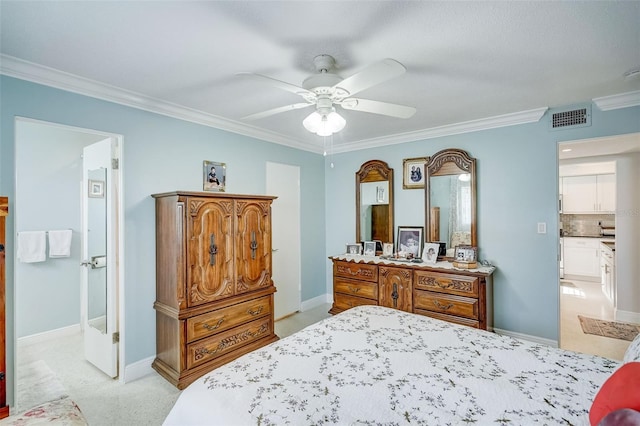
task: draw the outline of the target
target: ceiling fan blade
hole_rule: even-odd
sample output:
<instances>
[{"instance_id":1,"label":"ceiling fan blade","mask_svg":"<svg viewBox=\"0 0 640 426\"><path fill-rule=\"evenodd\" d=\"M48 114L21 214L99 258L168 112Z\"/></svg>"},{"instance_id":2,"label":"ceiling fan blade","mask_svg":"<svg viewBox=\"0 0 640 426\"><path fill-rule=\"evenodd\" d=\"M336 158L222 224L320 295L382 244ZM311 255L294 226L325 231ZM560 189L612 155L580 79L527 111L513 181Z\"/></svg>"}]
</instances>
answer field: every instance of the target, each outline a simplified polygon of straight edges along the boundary
<instances>
[{"instance_id":1,"label":"ceiling fan blade","mask_svg":"<svg viewBox=\"0 0 640 426\"><path fill-rule=\"evenodd\" d=\"M371 100L356 98L349 98L342 101L340 104L344 109L378 114L401 118L411 118L417 110L413 107Z\"/></svg>"},{"instance_id":2,"label":"ceiling fan blade","mask_svg":"<svg viewBox=\"0 0 640 426\"><path fill-rule=\"evenodd\" d=\"M315 97L315 94L301 87L296 86L292 84L259 74L252 73L248 72L242 72L235 75L244 78L249 78L258 81L265 82L275 87L304 97L309 96Z\"/></svg>"},{"instance_id":3,"label":"ceiling fan blade","mask_svg":"<svg viewBox=\"0 0 640 426\"><path fill-rule=\"evenodd\" d=\"M292 110L300 109L314 105L310 103L298 103L275 108L243 117L242 120L255 120L263 118L280 113Z\"/></svg>"},{"instance_id":4,"label":"ceiling fan blade","mask_svg":"<svg viewBox=\"0 0 640 426\"><path fill-rule=\"evenodd\" d=\"M343 80L334 86L334 88L346 90L350 96L368 88L403 74L406 72L406 68L400 63L392 59L388 58L370 65L361 71Z\"/></svg>"}]
</instances>

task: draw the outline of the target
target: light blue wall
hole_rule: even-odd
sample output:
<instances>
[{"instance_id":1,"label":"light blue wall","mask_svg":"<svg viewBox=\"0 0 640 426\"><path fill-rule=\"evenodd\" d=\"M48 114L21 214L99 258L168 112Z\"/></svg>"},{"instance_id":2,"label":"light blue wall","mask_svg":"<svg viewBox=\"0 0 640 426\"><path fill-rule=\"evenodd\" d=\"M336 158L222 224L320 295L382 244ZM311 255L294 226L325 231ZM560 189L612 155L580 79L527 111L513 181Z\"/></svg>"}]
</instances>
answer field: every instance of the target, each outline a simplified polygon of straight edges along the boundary
<instances>
[{"instance_id":1,"label":"light blue wall","mask_svg":"<svg viewBox=\"0 0 640 426\"><path fill-rule=\"evenodd\" d=\"M373 159L385 160L394 170L395 226L424 226L424 195L422 190L402 190L402 166L404 158L430 156L442 149L459 148L468 151L471 156L477 158L477 204L479 257L490 261L498 267L494 277L494 321L497 328L557 341L559 303L557 249L558 238L557 195L557 142L629 133L640 131L640 107L603 112L593 105L591 127L559 131L548 131L546 114L538 123L521 125L419 141L334 155L334 169L326 168L327 214L327 232L326 243L328 255L344 252L344 244L355 239L355 189L354 185L355 173L363 162ZM547 222L547 235L536 234L538 222ZM326 262L327 288L331 288L330 262Z\"/></svg>"},{"instance_id":2,"label":"light blue wall","mask_svg":"<svg viewBox=\"0 0 640 426\"><path fill-rule=\"evenodd\" d=\"M122 135L124 139L124 160L122 165L124 182L125 237L126 357L125 363L129 364L155 355L155 315L152 307L155 297L155 237L154 202L150 194L174 190L202 190L202 160L227 162L227 190L232 193L265 194L266 161L285 163L300 166L302 259L303 301L325 294L325 247L324 156L258 140L217 129L175 119L8 77L0 76L0 103L0 193L10 197L10 213L7 226L7 318L8 366L13 363L14 315L14 267L15 205L13 201L15 193L15 117L19 116Z\"/></svg>"}]
</instances>

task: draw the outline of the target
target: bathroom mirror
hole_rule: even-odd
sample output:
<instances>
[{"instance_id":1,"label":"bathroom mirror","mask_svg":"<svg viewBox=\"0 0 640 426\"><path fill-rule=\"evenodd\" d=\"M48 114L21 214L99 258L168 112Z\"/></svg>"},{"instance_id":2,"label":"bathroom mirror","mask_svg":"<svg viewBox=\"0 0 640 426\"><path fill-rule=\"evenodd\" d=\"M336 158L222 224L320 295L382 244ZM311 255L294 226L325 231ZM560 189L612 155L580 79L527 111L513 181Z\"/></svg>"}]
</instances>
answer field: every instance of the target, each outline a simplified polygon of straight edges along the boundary
<instances>
[{"instance_id":1,"label":"bathroom mirror","mask_svg":"<svg viewBox=\"0 0 640 426\"><path fill-rule=\"evenodd\" d=\"M356 242L378 240L384 243L393 243L393 170L388 167L387 163L379 160L372 160L363 164L356 174Z\"/></svg>"},{"instance_id":2,"label":"bathroom mirror","mask_svg":"<svg viewBox=\"0 0 640 426\"><path fill-rule=\"evenodd\" d=\"M439 152L431 157L425 168L425 220L426 242L444 242L448 251L447 256L459 245L469 245L477 247L476 223L476 193L475 158L471 158L466 151L455 149L447 149Z\"/></svg>"}]
</instances>

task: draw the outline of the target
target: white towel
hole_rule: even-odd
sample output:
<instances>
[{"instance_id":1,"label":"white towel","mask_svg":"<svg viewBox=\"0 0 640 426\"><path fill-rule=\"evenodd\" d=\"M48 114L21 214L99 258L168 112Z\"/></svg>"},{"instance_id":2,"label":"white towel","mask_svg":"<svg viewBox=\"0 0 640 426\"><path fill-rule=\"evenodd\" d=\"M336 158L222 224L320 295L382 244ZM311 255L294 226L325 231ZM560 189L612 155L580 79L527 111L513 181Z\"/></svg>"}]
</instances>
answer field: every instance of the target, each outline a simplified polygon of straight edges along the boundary
<instances>
[{"instance_id":1,"label":"white towel","mask_svg":"<svg viewBox=\"0 0 640 426\"><path fill-rule=\"evenodd\" d=\"M70 257L70 253L72 236L72 230L68 229L66 230L52 230L48 231L49 239L49 257L53 258L64 257Z\"/></svg>"},{"instance_id":2,"label":"white towel","mask_svg":"<svg viewBox=\"0 0 640 426\"><path fill-rule=\"evenodd\" d=\"M27 232L18 232L18 258L21 262L26 263L42 262L46 260L46 231L27 231Z\"/></svg>"}]
</instances>

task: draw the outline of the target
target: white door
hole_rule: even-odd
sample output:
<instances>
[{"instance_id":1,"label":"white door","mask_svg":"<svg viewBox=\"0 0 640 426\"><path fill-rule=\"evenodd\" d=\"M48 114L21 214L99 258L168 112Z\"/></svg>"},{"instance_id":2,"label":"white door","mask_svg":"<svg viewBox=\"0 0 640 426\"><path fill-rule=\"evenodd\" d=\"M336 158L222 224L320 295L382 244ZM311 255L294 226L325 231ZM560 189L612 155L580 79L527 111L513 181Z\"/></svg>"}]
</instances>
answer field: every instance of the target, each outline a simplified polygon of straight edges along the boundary
<instances>
[{"instance_id":1,"label":"white door","mask_svg":"<svg viewBox=\"0 0 640 426\"><path fill-rule=\"evenodd\" d=\"M109 138L83 148L82 217L82 262L81 267L83 300L82 301L82 324L84 336L84 346L85 358L110 377L116 377L118 368L117 276L116 250L117 244L116 210L117 190L115 174L118 170L112 170L112 158L116 158L117 150L117 140Z\"/></svg>"},{"instance_id":2,"label":"white door","mask_svg":"<svg viewBox=\"0 0 640 426\"><path fill-rule=\"evenodd\" d=\"M266 162L266 194L276 196L272 206L272 254L273 278L277 290L275 294L274 319L280 319L300 310L301 296L301 247L300 224L300 169L296 166Z\"/></svg>"}]
</instances>

